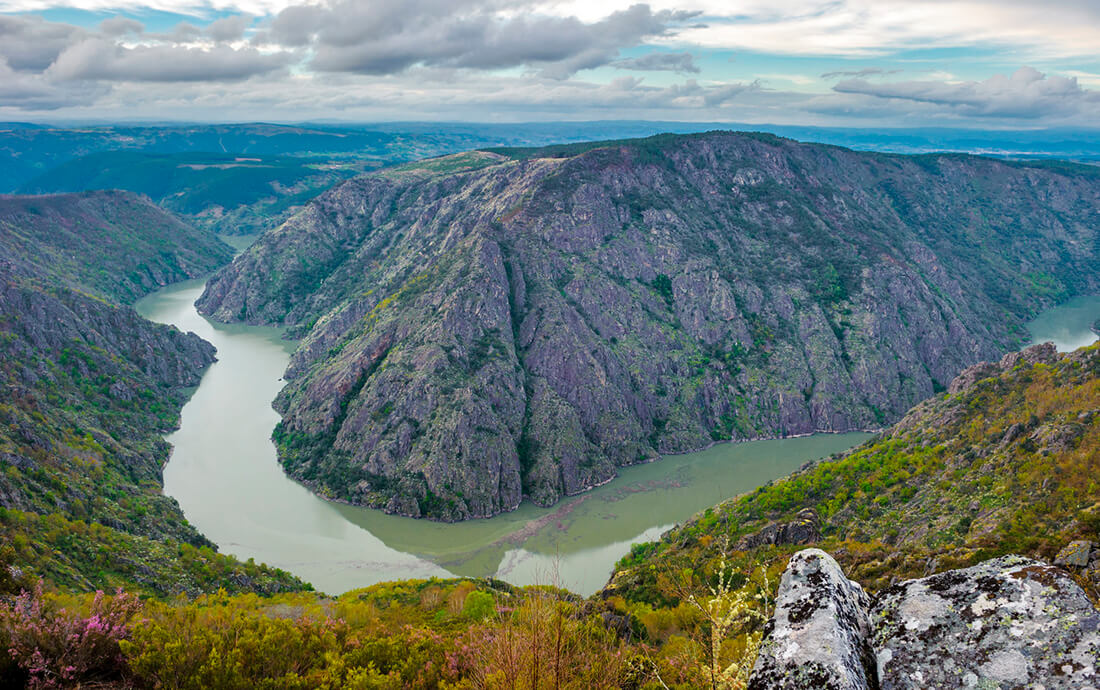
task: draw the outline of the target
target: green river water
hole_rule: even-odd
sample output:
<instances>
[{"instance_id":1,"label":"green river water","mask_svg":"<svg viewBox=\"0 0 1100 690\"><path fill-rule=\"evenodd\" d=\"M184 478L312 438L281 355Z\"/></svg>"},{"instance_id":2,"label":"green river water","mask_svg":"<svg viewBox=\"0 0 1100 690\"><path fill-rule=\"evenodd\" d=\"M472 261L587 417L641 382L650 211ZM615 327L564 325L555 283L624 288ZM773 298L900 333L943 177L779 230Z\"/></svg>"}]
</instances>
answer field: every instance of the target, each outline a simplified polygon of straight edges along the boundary
<instances>
[{"instance_id":1,"label":"green river water","mask_svg":"<svg viewBox=\"0 0 1100 690\"><path fill-rule=\"evenodd\" d=\"M145 298L135 306L144 317L194 332L218 347L218 361L211 366L182 412L180 429L167 437L174 449L164 472L164 491L178 501L188 520L227 553L284 568L331 595L386 580L436 576L493 576L517 584L556 584L586 596L604 585L614 564L636 542L652 540L678 522L711 505L793 471L808 460L840 452L869 438L869 433L823 434L800 438L719 445L700 452L663 458L658 462L623 469L615 481L545 510L526 503L516 511L490 519L446 524L387 515L378 511L327 502L284 475L269 436L280 416L270 407L295 344L282 339L280 329L212 323L197 313L193 305L203 289L203 279L173 285ZM1031 325L1036 340L1054 339L1062 349L1092 341L1088 327L1100 314L1100 298L1085 298L1046 313Z\"/></svg>"}]
</instances>

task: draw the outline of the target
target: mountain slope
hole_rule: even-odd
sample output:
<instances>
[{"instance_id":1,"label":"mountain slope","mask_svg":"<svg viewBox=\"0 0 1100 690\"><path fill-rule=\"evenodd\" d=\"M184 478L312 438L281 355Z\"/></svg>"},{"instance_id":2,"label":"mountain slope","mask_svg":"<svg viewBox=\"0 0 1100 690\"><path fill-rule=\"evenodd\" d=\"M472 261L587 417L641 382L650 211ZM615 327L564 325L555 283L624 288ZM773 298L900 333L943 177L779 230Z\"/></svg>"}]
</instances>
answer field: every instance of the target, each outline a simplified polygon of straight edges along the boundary
<instances>
[{"instance_id":1,"label":"mountain slope","mask_svg":"<svg viewBox=\"0 0 1100 690\"><path fill-rule=\"evenodd\" d=\"M0 252L20 274L42 277L53 283L88 292L127 304L160 287L203 274L232 259L232 250L209 232L199 230L157 207L147 199L128 192L108 191L36 196L0 196Z\"/></svg>"},{"instance_id":2,"label":"mountain slope","mask_svg":"<svg viewBox=\"0 0 1100 690\"><path fill-rule=\"evenodd\" d=\"M90 154L59 165L25 184L20 191L35 194L110 189L122 189L146 195L168 210L185 215L198 225L212 232L226 234L253 234L281 224L303 203L330 186L363 170L363 164L343 165L303 158L228 154L165 153L161 154L125 151L109 151Z\"/></svg>"},{"instance_id":3,"label":"mountain slope","mask_svg":"<svg viewBox=\"0 0 1100 690\"><path fill-rule=\"evenodd\" d=\"M966 365L1015 348L1027 316L1066 296L1100 288L1095 268L1100 171L1083 166L1009 163L957 155L909 157L868 154L757 135L714 133L540 149L476 152L415 164L352 180L330 190L212 279L199 308L219 319L290 325L304 339L288 371L289 384L276 404L285 417L276 435L287 471L327 495L408 515L455 520L514 509L525 494L542 505L613 478L616 467L725 440L880 427L944 386Z\"/></svg>"},{"instance_id":4,"label":"mountain slope","mask_svg":"<svg viewBox=\"0 0 1100 690\"><path fill-rule=\"evenodd\" d=\"M1100 345L1060 355L1048 344L1005 356L999 363L977 365L963 372L948 392L921 403L881 436L841 456L826 460L709 510L664 535L659 542L639 546L620 563L609 590L635 601L663 601L667 595L657 580L682 568L709 568L726 544L735 568L753 569L753 562L774 563L809 542L832 553L852 577L876 591L904 578L919 577L1005 554L1023 554L1052 562L1063 546L1077 539L1100 541ZM1074 571L1094 601L1100 600L1100 561Z\"/></svg>"},{"instance_id":5,"label":"mountain slope","mask_svg":"<svg viewBox=\"0 0 1100 690\"><path fill-rule=\"evenodd\" d=\"M171 449L161 436L177 426L180 409L205 368L214 360L214 347L194 335L149 322L107 298L129 301L165 283L199 275L216 267L229 253L225 246L133 195L116 193L0 198L0 245L4 250L0 271L0 533L12 551L1 556L57 585L81 589L127 587L149 593L296 588L302 584L282 573L237 562L214 553L209 542L188 524L175 501L162 493L161 471Z\"/></svg>"}]
</instances>

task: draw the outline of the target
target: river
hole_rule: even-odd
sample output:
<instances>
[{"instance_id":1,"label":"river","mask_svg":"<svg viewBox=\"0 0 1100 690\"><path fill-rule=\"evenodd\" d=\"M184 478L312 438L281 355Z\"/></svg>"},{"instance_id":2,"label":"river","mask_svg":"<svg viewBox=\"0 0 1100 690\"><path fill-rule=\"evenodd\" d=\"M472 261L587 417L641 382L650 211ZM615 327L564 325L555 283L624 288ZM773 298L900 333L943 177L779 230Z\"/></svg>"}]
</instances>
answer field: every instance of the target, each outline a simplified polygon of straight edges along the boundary
<instances>
[{"instance_id":1,"label":"river","mask_svg":"<svg viewBox=\"0 0 1100 690\"><path fill-rule=\"evenodd\" d=\"M792 472L808 460L840 452L869 438L870 434L822 434L800 438L718 445L700 452L668 457L654 463L622 469L615 481L545 510L526 503L514 512L488 519L448 524L405 518L323 500L283 474L269 435L280 417L271 407L295 343L284 340L280 329L215 323L198 314L193 304L203 289L204 279L176 284L143 299L134 307L146 318L194 332L215 345L219 355L183 409L180 428L166 438L174 447L164 471L164 492L178 501L187 519L226 553L286 569L331 595L387 580L436 576L494 576L515 584L555 584L587 596L605 584L614 564L634 543L656 539L668 528L715 503ZM1091 342L1088 327L1100 313L1100 298L1090 298L1048 312L1031 324L1033 338L1056 340L1061 348Z\"/></svg>"}]
</instances>

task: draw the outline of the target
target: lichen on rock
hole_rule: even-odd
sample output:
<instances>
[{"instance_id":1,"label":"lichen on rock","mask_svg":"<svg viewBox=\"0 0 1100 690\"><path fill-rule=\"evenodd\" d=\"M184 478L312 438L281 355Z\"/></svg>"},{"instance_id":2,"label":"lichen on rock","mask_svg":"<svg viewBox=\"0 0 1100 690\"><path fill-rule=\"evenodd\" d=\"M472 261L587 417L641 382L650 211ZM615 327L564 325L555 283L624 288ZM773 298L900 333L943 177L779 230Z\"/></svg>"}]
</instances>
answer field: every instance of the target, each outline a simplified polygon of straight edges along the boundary
<instances>
[{"instance_id":1,"label":"lichen on rock","mask_svg":"<svg viewBox=\"0 0 1100 690\"><path fill-rule=\"evenodd\" d=\"M870 599L857 584L848 581L835 561L821 550L808 549L793 556L780 584L775 613L769 622L749 688L880 688L884 690L922 690L928 688L1096 688L1100 677L1100 614L1082 589L1062 569L1020 556L1005 556L970 567L896 584Z\"/></svg>"},{"instance_id":2,"label":"lichen on rock","mask_svg":"<svg viewBox=\"0 0 1100 690\"><path fill-rule=\"evenodd\" d=\"M1063 570L1037 561L1017 556L1006 556L971 567L904 583L880 593L871 611L882 689L911 689L935 687L1082 688L1093 686L1100 680L1097 665L1100 656L1100 616L1083 591Z\"/></svg>"},{"instance_id":3,"label":"lichen on rock","mask_svg":"<svg viewBox=\"0 0 1100 690\"><path fill-rule=\"evenodd\" d=\"M874 655L869 644L870 622L868 615L869 598L859 585L847 579L837 562L825 552L817 549L807 549L793 556L782 578L776 603L775 614L767 626L761 648L749 685L750 690L820 688L832 690L854 690L875 687Z\"/></svg>"}]
</instances>

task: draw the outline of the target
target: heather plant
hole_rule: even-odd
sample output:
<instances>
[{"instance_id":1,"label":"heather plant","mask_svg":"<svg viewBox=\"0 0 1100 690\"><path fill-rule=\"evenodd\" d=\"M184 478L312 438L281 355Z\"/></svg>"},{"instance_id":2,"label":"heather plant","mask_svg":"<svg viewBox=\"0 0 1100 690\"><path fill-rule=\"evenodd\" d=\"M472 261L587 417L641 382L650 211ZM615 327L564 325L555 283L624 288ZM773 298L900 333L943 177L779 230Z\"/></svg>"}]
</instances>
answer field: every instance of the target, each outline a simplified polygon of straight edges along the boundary
<instances>
[{"instance_id":1,"label":"heather plant","mask_svg":"<svg viewBox=\"0 0 1100 690\"><path fill-rule=\"evenodd\" d=\"M24 672L31 687L41 688L60 687L118 680L124 675L125 663L119 644L129 635L129 624L142 606L136 597L120 592L111 598L100 591L92 597L86 615L60 608L43 591L39 583L31 592L26 591L0 607L0 624L7 635L10 655Z\"/></svg>"}]
</instances>

